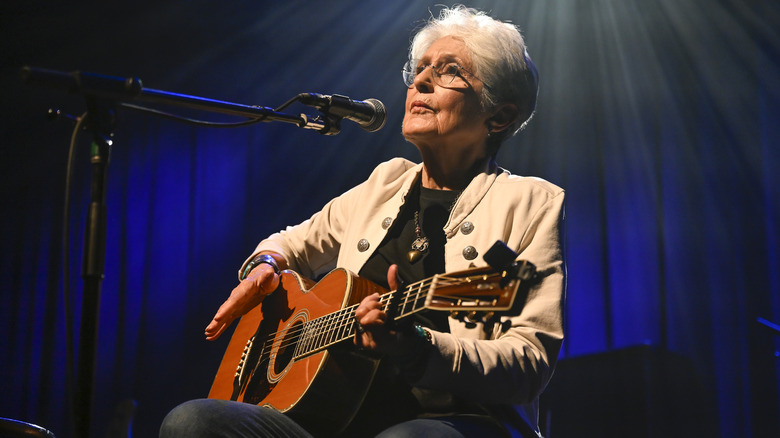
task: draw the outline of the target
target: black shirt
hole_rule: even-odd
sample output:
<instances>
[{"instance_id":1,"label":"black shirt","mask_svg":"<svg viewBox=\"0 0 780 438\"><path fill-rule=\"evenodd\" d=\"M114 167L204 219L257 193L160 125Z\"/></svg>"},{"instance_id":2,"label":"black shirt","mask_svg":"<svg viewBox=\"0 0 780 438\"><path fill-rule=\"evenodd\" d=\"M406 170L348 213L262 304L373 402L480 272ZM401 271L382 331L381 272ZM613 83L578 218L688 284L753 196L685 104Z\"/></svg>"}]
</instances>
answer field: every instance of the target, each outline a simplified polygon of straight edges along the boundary
<instances>
[{"instance_id":1,"label":"black shirt","mask_svg":"<svg viewBox=\"0 0 780 438\"><path fill-rule=\"evenodd\" d=\"M423 188L418 182L411 190L397 218L381 243L361 269L359 275L389 289L387 281L387 270L392 263L398 265L399 278L407 285L446 271L444 247L446 240L443 228L447 221L451 210L458 197L458 192ZM390 425L425 414L427 401L431 396L430 392L412 388L389 360L382 360L371 387L361 408L345 434L349 436L355 434L367 436ZM449 332L448 317L446 312L422 311L409 318L414 322L442 332ZM422 257L412 263L407 256L412 247L412 242L418 237L416 229L415 212L419 213L420 237L426 237L429 242L428 249L422 253Z\"/></svg>"}]
</instances>

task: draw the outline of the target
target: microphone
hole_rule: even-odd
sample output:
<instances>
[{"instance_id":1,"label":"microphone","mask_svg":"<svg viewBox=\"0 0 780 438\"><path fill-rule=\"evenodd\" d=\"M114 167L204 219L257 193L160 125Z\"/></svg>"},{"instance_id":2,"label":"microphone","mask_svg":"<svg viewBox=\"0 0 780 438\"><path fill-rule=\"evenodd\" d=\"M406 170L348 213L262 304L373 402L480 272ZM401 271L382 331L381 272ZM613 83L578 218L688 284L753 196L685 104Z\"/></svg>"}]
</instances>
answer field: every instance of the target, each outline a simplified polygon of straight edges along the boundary
<instances>
[{"instance_id":1,"label":"microphone","mask_svg":"<svg viewBox=\"0 0 780 438\"><path fill-rule=\"evenodd\" d=\"M299 101L306 105L314 107L325 113L350 120L359 124L361 128L369 132L373 132L382 128L385 124L387 115L385 106L381 101L371 98L364 101L353 100L345 96L339 95L324 95L316 93L304 93L299 96Z\"/></svg>"}]
</instances>

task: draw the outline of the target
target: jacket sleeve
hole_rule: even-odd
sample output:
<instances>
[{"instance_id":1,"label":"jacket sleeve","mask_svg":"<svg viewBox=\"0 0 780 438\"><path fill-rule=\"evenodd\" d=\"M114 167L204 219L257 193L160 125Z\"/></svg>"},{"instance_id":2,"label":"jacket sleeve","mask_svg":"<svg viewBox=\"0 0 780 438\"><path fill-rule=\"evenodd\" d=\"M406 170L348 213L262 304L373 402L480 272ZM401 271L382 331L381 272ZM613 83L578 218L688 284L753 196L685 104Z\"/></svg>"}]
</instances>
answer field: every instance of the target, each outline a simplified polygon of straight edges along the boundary
<instances>
[{"instance_id":1,"label":"jacket sleeve","mask_svg":"<svg viewBox=\"0 0 780 438\"><path fill-rule=\"evenodd\" d=\"M504 328L498 323L486 336L481 325L469 327L459 322L451 325L452 333L432 332L433 347L430 351L425 371L415 385L435 389L446 390L473 402L496 404L523 404L533 402L544 389L551 376L563 339L563 305L565 284L563 255L561 238L564 192L560 190L553 194L523 223L512 223L521 233L518 245L513 249L520 254L518 258L530 261L537 267L538 279L530 288L521 311L517 316L503 318Z\"/></svg>"}]
</instances>

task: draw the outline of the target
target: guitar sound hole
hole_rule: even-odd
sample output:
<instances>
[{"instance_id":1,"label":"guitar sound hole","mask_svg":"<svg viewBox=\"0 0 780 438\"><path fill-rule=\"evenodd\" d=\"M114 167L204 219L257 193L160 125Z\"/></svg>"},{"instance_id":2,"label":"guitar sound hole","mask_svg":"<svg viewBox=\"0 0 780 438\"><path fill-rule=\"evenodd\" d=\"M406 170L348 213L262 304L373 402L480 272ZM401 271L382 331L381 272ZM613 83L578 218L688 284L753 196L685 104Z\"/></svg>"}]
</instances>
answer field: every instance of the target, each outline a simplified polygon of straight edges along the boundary
<instances>
[{"instance_id":1,"label":"guitar sound hole","mask_svg":"<svg viewBox=\"0 0 780 438\"><path fill-rule=\"evenodd\" d=\"M291 326L287 331L284 338L280 343L274 363L274 373L278 375L282 373L293 359L296 345L301 334L301 329L304 321L298 321Z\"/></svg>"}]
</instances>

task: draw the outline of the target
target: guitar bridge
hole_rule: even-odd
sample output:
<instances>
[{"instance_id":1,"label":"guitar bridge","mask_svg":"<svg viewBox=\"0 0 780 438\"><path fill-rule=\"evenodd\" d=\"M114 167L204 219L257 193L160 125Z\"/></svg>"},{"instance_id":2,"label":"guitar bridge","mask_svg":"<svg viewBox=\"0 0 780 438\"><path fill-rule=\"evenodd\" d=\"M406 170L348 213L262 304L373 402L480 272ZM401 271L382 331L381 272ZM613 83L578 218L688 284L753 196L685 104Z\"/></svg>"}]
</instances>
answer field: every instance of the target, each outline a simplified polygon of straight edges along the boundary
<instances>
[{"instance_id":1,"label":"guitar bridge","mask_svg":"<svg viewBox=\"0 0 780 438\"><path fill-rule=\"evenodd\" d=\"M253 345L255 337L253 335L247 342L244 348L236 370L235 377L234 375L235 380L234 384L241 385L243 378L243 373L247 358L250 351Z\"/></svg>"}]
</instances>

